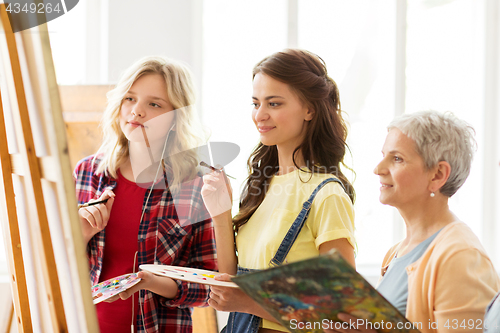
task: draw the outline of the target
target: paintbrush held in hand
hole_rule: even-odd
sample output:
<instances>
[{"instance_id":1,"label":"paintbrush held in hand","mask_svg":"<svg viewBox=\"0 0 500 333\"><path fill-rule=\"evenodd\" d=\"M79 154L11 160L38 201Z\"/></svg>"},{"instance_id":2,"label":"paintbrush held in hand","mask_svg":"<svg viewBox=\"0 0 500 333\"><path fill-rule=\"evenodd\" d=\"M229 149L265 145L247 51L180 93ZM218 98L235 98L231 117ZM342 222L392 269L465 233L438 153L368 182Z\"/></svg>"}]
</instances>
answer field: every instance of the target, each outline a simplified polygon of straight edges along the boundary
<instances>
[{"instance_id":1,"label":"paintbrush held in hand","mask_svg":"<svg viewBox=\"0 0 500 333\"><path fill-rule=\"evenodd\" d=\"M201 166L211 169L212 171L221 172L221 169L218 169L214 167L209 165L203 161L201 161L200 163L200 167ZM231 176L227 174L225 175L228 177L233 179L237 179L236 178Z\"/></svg>"},{"instance_id":2,"label":"paintbrush held in hand","mask_svg":"<svg viewBox=\"0 0 500 333\"><path fill-rule=\"evenodd\" d=\"M78 209L82 208L99 204L105 204L108 200L110 198L105 198L107 199L92 202L88 202L83 204L78 204Z\"/></svg>"}]
</instances>

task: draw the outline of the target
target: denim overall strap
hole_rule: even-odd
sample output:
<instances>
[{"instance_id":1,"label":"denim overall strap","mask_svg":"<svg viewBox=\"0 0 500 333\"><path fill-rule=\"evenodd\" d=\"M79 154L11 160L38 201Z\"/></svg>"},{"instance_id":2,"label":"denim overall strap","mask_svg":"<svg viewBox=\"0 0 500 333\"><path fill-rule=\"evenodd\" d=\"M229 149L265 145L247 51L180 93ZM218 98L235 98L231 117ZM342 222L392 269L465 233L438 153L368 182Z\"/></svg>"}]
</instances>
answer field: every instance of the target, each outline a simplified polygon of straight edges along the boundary
<instances>
[{"instance_id":1,"label":"denim overall strap","mask_svg":"<svg viewBox=\"0 0 500 333\"><path fill-rule=\"evenodd\" d=\"M247 313L231 312L229 315L226 327L220 333L257 333L259 329L261 318L257 316ZM248 269L238 266L237 275L244 274L259 270L252 269Z\"/></svg>"},{"instance_id":2,"label":"denim overall strap","mask_svg":"<svg viewBox=\"0 0 500 333\"><path fill-rule=\"evenodd\" d=\"M282 264L294 243L306 220L309 214L311 206L316 195L327 183L332 182L336 182L340 184L345 191L344 186L341 181L335 178L328 178L319 184L310 196L308 200L303 203L303 207L285 236L276 253L269 263L270 266L277 266Z\"/></svg>"}]
</instances>

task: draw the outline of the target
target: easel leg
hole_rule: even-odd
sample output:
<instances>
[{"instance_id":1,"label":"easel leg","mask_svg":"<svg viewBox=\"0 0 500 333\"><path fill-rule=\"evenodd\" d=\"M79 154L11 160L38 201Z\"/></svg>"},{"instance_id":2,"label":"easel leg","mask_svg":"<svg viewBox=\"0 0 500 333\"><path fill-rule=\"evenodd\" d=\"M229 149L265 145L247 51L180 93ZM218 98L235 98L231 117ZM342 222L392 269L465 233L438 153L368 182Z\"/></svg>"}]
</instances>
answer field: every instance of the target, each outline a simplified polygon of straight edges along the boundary
<instances>
[{"instance_id":1,"label":"easel leg","mask_svg":"<svg viewBox=\"0 0 500 333\"><path fill-rule=\"evenodd\" d=\"M5 333L9 333L11 330L12 324L14 317L14 305L12 302L10 305L10 314L9 314L7 319L8 319L6 326L6 328Z\"/></svg>"},{"instance_id":2,"label":"easel leg","mask_svg":"<svg viewBox=\"0 0 500 333\"><path fill-rule=\"evenodd\" d=\"M2 301L2 308L4 308L4 315L1 316L0 325L0 332L3 333L10 333L12 327L12 323L14 319L14 306L13 299L12 299L10 291L7 293L5 293L8 299L4 301Z\"/></svg>"}]
</instances>

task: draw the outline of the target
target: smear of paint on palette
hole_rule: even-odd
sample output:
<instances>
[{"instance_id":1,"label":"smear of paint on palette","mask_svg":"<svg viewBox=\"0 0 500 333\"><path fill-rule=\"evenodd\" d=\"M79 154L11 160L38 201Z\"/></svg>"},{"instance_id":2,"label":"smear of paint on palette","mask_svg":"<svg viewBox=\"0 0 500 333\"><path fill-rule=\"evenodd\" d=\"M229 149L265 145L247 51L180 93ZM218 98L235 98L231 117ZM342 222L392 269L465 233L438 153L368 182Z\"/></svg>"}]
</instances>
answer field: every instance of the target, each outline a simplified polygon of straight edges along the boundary
<instances>
[{"instance_id":1,"label":"smear of paint on palette","mask_svg":"<svg viewBox=\"0 0 500 333\"><path fill-rule=\"evenodd\" d=\"M171 274L175 275L179 277L184 277L184 274L182 274L178 271L166 269L165 269L161 271L161 273L166 274L170 273Z\"/></svg>"},{"instance_id":2,"label":"smear of paint on palette","mask_svg":"<svg viewBox=\"0 0 500 333\"><path fill-rule=\"evenodd\" d=\"M176 268L175 270L165 269L163 271L164 273L168 273L167 272L180 277L184 277L190 274L193 278L203 280L207 280L207 277L213 279L214 279L215 275L213 274L200 274L181 269ZM185 274L180 274L183 273Z\"/></svg>"},{"instance_id":3,"label":"smear of paint on palette","mask_svg":"<svg viewBox=\"0 0 500 333\"><path fill-rule=\"evenodd\" d=\"M92 291L93 303L97 304L118 294L130 288L141 281L141 278L137 277L137 273L131 273L123 275L101 282L97 284L92 287Z\"/></svg>"},{"instance_id":4,"label":"smear of paint on palette","mask_svg":"<svg viewBox=\"0 0 500 333\"><path fill-rule=\"evenodd\" d=\"M164 265L158 265L146 264L139 267L139 268L153 273L154 274L184 281L212 285L225 286L229 287L238 288L237 285L231 282L215 280L215 277L221 273L205 270L188 267L184 267Z\"/></svg>"}]
</instances>

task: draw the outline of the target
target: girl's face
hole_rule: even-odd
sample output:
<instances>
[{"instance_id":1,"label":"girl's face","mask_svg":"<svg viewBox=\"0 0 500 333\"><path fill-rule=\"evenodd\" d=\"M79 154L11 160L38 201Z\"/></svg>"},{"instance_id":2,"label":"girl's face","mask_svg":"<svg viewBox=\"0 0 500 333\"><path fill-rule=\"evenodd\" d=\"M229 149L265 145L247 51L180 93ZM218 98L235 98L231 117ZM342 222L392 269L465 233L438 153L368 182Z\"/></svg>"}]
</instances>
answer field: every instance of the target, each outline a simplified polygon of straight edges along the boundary
<instances>
[{"instance_id":1,"label":"girl's face","mask_svg":"<svg viewBox=\"0 0 500 333\"><path fill-rule=\"evenodd\" d=\"M413 205L417 206L420 201L430 198L430 191L427 189L434 174L425 167L424 161L417 151L415 142L396 128L390 130L387 136L382 150L383 158L381 162L374 168L374 173L379 176L381 185L380 190L380 202L398 208L402 208L409 205Z\"/></svg>"},{"instance_id":2,"label":"girl's face","mask_svg":"<svg viewBox=\"0 0 500 333\"><path fill-rule=\"evenodd\" d=\"M290 89L289 85L274 79L267 75L260 73L255 75L253 83L253 102L254 108L252 114L252 118L260 134L261 143L267 146L276 145L280 151L283 148L288 151L292 151L302 143L304 138L308 123L312 118L314 113L306 107L294 92Z\"/></svg>"},{"instance_id":3,"label":"girl's face","mask_svg":"<svg viewBox=\"0 0 500 333\"><path fill-rule=\"evenodd\" d=\"M167 89L165 81L162 75L158 74L146 74L137 79L125 95L121 106L119 118L121 130L128 140L136 142L145 142L144 129L148 140L151 141L164 138L171 127L173 123L175 113L170 111L174 110L167 95Z\"/></svg>"}]
</instances>

